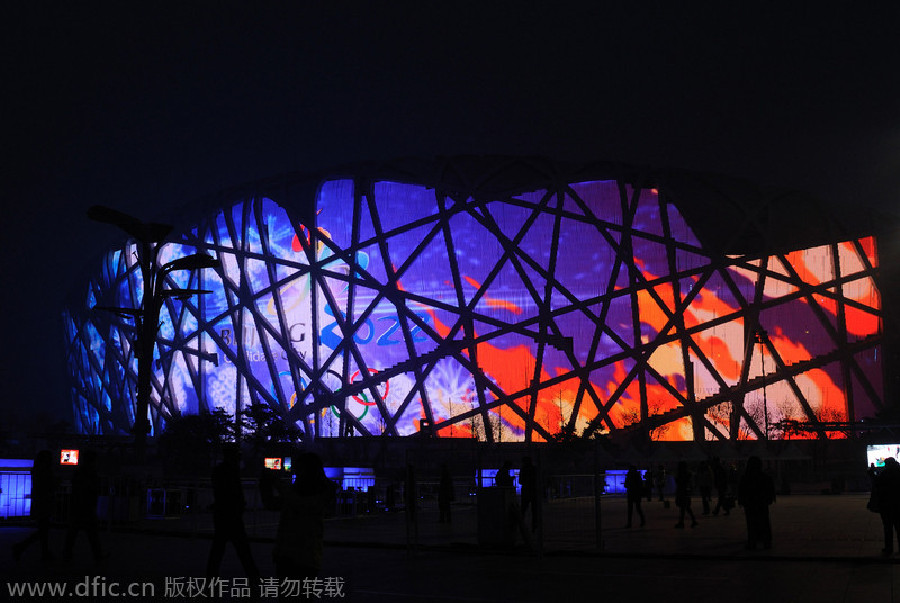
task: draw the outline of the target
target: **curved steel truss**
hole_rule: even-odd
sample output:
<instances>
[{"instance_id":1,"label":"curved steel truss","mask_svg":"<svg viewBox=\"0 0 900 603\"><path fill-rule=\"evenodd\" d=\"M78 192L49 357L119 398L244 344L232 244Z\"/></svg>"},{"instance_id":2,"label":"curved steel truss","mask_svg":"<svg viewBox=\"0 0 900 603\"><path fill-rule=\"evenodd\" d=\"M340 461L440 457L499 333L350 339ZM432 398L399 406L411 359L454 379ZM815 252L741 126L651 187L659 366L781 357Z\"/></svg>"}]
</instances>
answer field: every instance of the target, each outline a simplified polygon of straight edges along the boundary
<instances>
[{"instance_id":1,"label":"curved steel truss","mask_svg":"<svg viewBox=\"0 0 900 603\"><path fill-rule=\"evenodd\" d=\"M165 298L155 355L151 420L158 431L170 416L222 408L240 414L250 403L265 403L311 438L365 434L409 435L424 430L439 436L536 441L581 435L587 430L645 430L655 439L741 439L837 435L826 426L866 416L882 407L880 297L874 280L877 258L875 237L834 239L796 250L763 246L754 252L727 255L703 245L675 205L688 202L660 184L585 176L536 179L513 189L443 176L426 182L393 176L322 179L312 199L279 199L278 194L251 194L209 215L158 250L162 263L201 250L218 258L216 269L169 272L167 287L210 290L211 294ZM97 305L140 308L143 291L135 244L110 252L82 299L65 317L73 396L81 431L123 433L133 425L136 376L134 313L89 310ZM783 428L792 421L823 423L820 430L795 435ZM303 217L303 203L318 210L314 220ZM744 223L721 224L738 233Z\"/></svg>"}]
</instances>

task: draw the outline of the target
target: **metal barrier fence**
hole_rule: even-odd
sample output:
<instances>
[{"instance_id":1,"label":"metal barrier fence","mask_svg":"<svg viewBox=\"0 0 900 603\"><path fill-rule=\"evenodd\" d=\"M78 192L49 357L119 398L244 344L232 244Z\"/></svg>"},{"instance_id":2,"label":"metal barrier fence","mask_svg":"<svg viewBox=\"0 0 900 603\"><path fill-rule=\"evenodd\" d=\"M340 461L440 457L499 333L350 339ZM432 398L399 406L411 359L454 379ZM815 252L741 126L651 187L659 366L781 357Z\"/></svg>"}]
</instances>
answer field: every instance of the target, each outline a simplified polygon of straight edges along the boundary
<instances>
[{"instance_id":1,"label":"metal barrier fence","mask_svg":"<svg viewBox=\"0 0 900 603\"><path fill-rule=\"evenodd\" d=\"M550 475L543 480L537 507L522 512L522 502L516 488L497 488L493 476L453 475L450 522L441 523L439 509L440 480L430 475L415 481L415 507L410 509L409 482L405 479L376 477L367 487L338 489L327 520L326 539L336 542L374 543L414 547L456 544L502 546L525 543L529 547L541 549L545 540L549 545L570 548L572 538L594 530L594 490L596 482L593 475ZM213 490L209 479L176 481L140 488L133 484L117 487L106 481L98 501L98 517L106 530L121 525L161 532L203 535L212 533ZM256 478L243 479L243 491L245 502L244 523L251 538L275 538L280 514L264 507ZM53 519L58 523L67 522L71 495L69 483L62 482L57 492Z\"/></svg>"},{"instance_id":2,"label":"metal barrier fence","mask_svg":"<svg viewBox=\"0 0 900 603\"><path fill-rule=\"evenodd\" d=\"M415 507L410 507L410 482L396 474L390 477L375 476L365 487L339 488L326 522L326 539L331 542L380 544L411 547L464 545L498 547L525 546L537 552L602 548L603 530L622 528L625 522L624 494L620 494L622 476L615 472L539 475L539 495L535 505L525 505L516 483L510 488L497 487L494 475L468 473L453 476L450 521L441 522L439 506L440 481L433 473L415 480ZM98 517L109 530L118 524L130 524L154 531L208 536L213 532L212 509L214 498L210 479L167 482L143 489L129 488L108 490L99 498ZM275 539L280 514L264 507L256 478L243 479L243 491L246 504L244 520L250 538ZM56 520L66 521L69 495L64 485L57 498Z\"/></svg>"}]
</instances>

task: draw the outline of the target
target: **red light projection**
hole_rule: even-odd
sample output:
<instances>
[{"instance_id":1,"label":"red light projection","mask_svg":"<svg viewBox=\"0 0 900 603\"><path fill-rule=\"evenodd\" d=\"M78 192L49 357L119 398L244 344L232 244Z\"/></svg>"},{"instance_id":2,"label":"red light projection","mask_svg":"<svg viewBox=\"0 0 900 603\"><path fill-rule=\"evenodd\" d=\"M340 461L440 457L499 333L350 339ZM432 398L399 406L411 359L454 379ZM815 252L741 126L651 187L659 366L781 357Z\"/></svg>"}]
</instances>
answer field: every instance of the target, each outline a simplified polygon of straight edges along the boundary
<instances>
[{"instance_id":1,"label":"red light projection","mask_svg":"<svg viewBox=\"0 0 900 603\"><path fill-rule=\"evenodd\" d=\"M844 437L839 424L868 416L884 406L881 378L882 300L873 280L879 258L875 237L839 240L787 251L737 246L740 253L714 251L704 246L662 182L637 184L626 178L536 178L537 186L491 186L494 170L483 174L486 192L448 167L447 185L426 185L372 177L323 180L315 189L316 226L304 227L276 199L253 197L221 211L160 254L168 262L179 254L210 251L222 266L177 284L211 291L201 302L170 299L162 311L152 406L154 426L164 425L166 416L222 407L228 413L261 401L309 437L404 436L427 430L440 437L476 438L489 441L540 441L575 438L594 432L641 433L658 440ZM73 386L84 430L126 432L131 426L117 424L134 413L108 410L105 400L128 399L127 384L133 382L133 325L100 323L96 313L84 312L67 318ZM117 252L88 290L88 306L108 291L123 308L139 297L143 285L129 253Z\"/></svg>"}]
</instances>

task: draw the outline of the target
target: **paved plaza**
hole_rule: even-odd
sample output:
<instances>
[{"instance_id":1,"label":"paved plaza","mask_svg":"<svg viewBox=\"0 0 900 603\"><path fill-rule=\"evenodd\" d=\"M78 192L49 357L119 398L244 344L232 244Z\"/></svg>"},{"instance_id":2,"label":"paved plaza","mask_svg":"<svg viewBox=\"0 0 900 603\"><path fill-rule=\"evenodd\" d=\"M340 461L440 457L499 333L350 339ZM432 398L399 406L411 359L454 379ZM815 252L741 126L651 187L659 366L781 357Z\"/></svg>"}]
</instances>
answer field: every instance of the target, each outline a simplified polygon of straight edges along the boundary
<instances>
[{"instance_id":1,"label":"paved plaza","mask_svg":"<svg viewBox=\"0 0 900 603\"><path fill-rule=\"evenodd\" d=\"M625 529L625 500L619 496L602 498L602 546L597 547L593 507L588 500L572 500L546 505L544 534L532 533L530 547L519 537L512 548L478 546L477 512L473 506L455 506L452 525L439 524L435 510L422 508L416 530L408 530L402 513L328 520L326 527L327 548L321 577L331 580L331 591L320 591L320 600L384 602L391 601L479 601L634 600L691 601L725 597L729 601L900 601L900 556L883 560L880 517L865 510L866 494L784 496L771 509L775 546L770 550L744 550L744 518L739 508L727 516L702 516L695 502L699 527L675 530L676 511L656 501L644 504L647 526ZM0 547L5 584L33 581L65 581L73 586L91 576L98 583L151 581L158 585L154 600L178 600L163 593L165 579L202 577L210 544L208 519L201 515L186 518L153 520L101 532L101 540L111 555L98 566L91 562L86 539L79 540L74 561L42 563L34 547L17 564L11 560L10 545L29 531L28 526L0 526ZM264 575L272 575L271 551L275 516L252 511L247 515L254 556ZM227 549L222 577L240 580L244 575L232 548ZM63 531L53 530L53 550L61 551ZM206 595L184 596L182 600L210 600ZM225 600L253 600L227 593ZM115 600L107 595L87 600Z\"/></svg>"}]
</instances>

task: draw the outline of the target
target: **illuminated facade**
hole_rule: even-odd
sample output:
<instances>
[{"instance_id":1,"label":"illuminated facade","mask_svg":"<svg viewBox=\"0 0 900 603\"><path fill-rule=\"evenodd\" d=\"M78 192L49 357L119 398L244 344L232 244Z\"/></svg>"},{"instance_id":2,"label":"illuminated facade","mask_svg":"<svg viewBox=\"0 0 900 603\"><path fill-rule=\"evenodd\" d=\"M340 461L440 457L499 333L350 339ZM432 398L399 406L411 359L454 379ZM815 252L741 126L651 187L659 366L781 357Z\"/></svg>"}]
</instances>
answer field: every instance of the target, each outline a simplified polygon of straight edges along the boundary
<instances>
[{"instance_id":1,"label":"illuminated facade","mask_svg":"<svg viewBox=\"0 0 900 603\"><path fill-rule=\"evenodd\" d=\"M841 437L832 424L870 416L883 407L881 299L876 282L879 259L875 235L844 230L817 212L789 220L790 200L754 197L750 203L725 200L682 175L640 174L608 163L568 168L539 160L458 158L430 163L367 167L318 178L286 178L219 195L217 204L169 239L160 250L161 263L201 250L218 258L215 269L170 272L168 286L209 290L209 294L164 301L154 363L151 421L157 432L171 415L224 408L231 415L261 401L298 426L307 438L382 434L405 436L424 430L437 436L500 441L538 441L582 435L586 431L642 431L655 440ZM89 309L96 305L139 308L143 291L135 243L110 252L65 316L73 401L80 430L89 433L124 433L132 426L137 382L133 317Z\"/></svg>"}]
</instances>

